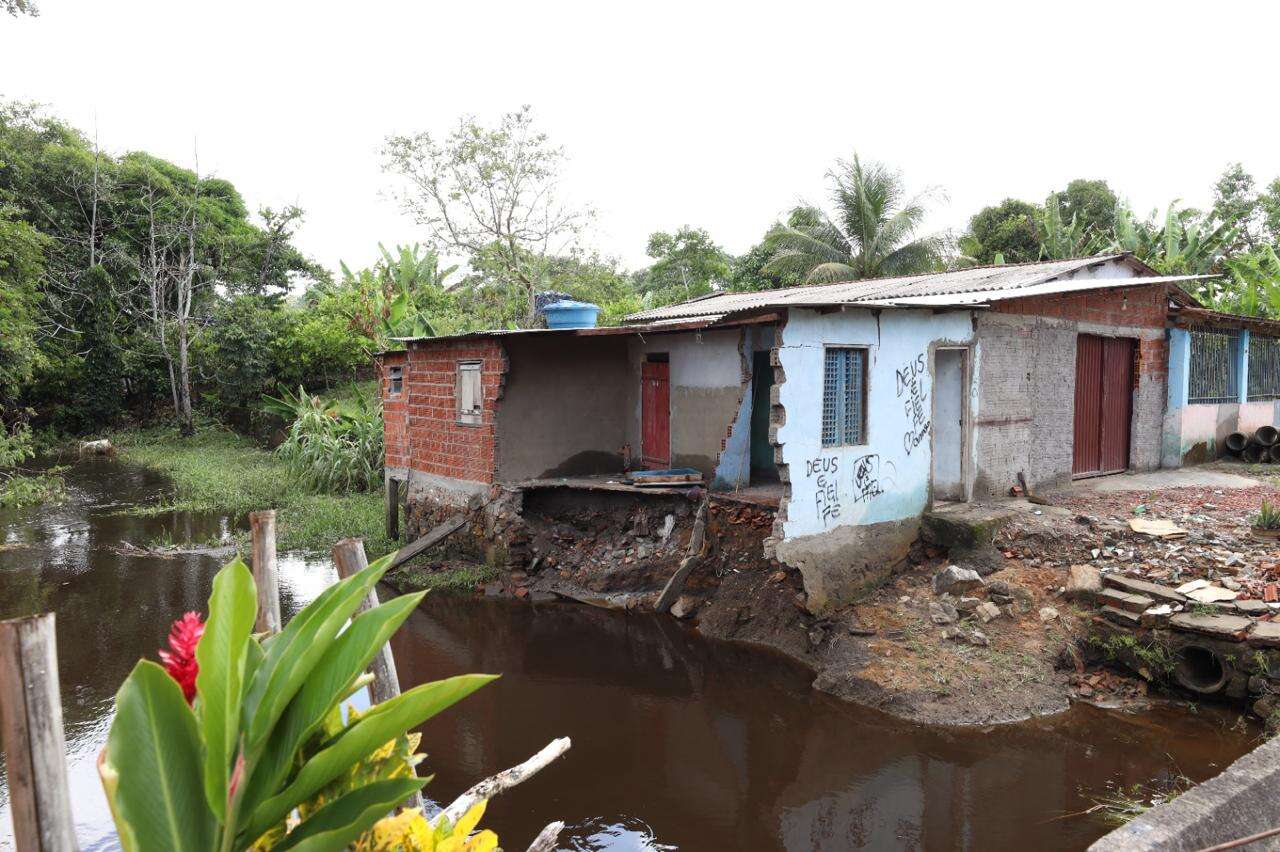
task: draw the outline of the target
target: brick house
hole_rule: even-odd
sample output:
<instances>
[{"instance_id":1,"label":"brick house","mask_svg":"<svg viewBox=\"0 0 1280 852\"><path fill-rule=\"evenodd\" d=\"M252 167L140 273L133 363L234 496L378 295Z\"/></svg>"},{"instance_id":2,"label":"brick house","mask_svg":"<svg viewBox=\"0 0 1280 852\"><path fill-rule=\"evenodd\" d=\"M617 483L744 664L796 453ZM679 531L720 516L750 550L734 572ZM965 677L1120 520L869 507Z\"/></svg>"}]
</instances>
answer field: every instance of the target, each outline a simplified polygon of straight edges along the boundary
<instances>
[{"instance_id":1,"label":"brick house","mask_svg":"<svg viewBox=\"0 0 1280 852\"><path fill-rule=\"evenodd\" d=\"M407 484L411 533L453 511L479 511L506 493L507 516L521 513L519 495L545 489L624 490L627 468L688 468L700 472L713 492L758 496L777 510L766 552L801 571L812 608L822 610L885 578L918 535L921 516L933 503L1003 498L1021 473L1036 490L1064 486L1075 478L1160 467L1164 443L1171 312L1197 307L1177 283L1124 254L749 293L718 294L633 315L623 327L489 332L406 341L406 350L382 355L383 394L386 406L387 476ZM491 516L473 526L487 536L504 525Z\"/></svg>"}]
</instances>

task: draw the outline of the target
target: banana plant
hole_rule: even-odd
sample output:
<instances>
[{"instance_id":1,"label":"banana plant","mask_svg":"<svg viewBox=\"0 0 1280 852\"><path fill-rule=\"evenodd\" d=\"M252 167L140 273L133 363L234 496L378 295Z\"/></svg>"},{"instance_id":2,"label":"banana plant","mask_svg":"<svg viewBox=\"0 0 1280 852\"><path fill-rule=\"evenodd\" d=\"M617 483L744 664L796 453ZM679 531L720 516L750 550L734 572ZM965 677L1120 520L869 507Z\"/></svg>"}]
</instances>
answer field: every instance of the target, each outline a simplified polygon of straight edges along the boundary
<instances>
[{"instance_id":1,"label":"banana plant","mask_svg":"<svg viewBox=\"0 0 1280 852\"><path fill-rule=\"evenodd\" d=\"M325 590L277 635L253 635L257 596L250 570L238 559L223 567L214 580L207 620L193 652L198 665L193 702L189 704L177 680L156 662L139 661L116 695L116 713L98 766L123 849L127 851L234 852L247 849L339 850L351 845L430 779L413 777L380 778L346 791L314 808L306 805L396 739L492 680L491 675L465 675L417 686L338 727L332 723L346 699L368 681L364 673L371 660L422 599L422 593L402 596L356 615L359 606L390 565L391 555Z\"/></svg>"}]
</instances>

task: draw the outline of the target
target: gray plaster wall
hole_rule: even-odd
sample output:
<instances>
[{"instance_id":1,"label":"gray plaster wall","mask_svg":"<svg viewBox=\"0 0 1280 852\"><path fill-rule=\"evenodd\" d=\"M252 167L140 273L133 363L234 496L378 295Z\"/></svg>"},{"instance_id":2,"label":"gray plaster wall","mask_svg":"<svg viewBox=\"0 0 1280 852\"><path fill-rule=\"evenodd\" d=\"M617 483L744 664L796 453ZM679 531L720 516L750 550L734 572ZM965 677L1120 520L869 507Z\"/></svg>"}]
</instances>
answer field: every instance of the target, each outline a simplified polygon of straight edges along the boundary
<instances>
[{"instance_id":1,"label":"gray plaster wall","mask_svg":"<svg viewBox=\"0 0 1280 852\"><path fill-rule=\"evenodd\" d=\"M621 448L627 438L631 375L626 336L561 338L532 336L513 336L504 343L510 365L496 416L497 442L497 480L506 482L537 478L620 472L622 468Z\"/></svg>"},{"instance_id":2,"label":"gray plaster wall","mask_svg":"<svg viewBox=\"0 0 1280 852\"><path fill-rule=\"evenodd\" d=\"M1151 850L1197 850L1278 828L1280 821L1280 738L1273 738L1238 760L1219 775L1197 786L1170 802L1153 808L1098 840L1090 848L1091 852L1135 852ZM1280 849L1280 836L1274 835L1241 848L1249 850Z\"/></svg>"},{"instance_id":3,"label":"gray plaster wall","mask_svg":"<svg viewBox=\"0 0 1280 852\"><path fill-rule=\"evenodd\" d=\"M737 418L750 374L749 365L744 369L741 329L649 335L629 339L627 387L629 394L626 434L636 460L641 457L641 365L650 354L664 353L669 356L671 466L696 468L711 482L731 426Z\"/></svg>"},{"instance_id":4,"label":"gray plaster wall","mask_svg":"<svg viewBox=\"0 0 1280 852\"><path fill-rule=\"evenodd\" d=\"M1019 471L1023 471L1033 489L1047 490L1066 486L1071 482L1074 436L1074 407L1077 336L1082 333L1152 340L1163 337L1162 329L1113 326L1033 316L980 312L977 319L978 358L980 378L974 424L975 499L1006 496ZM1159 468L1166 383L1143 373L1134 394L1129 469L1146 470Z\"/></svg>"}]
</instances>

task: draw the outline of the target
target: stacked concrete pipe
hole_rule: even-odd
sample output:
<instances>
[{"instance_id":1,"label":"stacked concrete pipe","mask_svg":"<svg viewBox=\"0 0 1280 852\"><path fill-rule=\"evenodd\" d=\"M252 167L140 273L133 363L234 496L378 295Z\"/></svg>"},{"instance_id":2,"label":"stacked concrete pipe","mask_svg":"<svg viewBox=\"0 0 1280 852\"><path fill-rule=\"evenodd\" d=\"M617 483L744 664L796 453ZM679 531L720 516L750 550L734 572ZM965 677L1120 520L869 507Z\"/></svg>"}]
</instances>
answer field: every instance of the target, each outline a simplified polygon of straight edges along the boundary
<instances>
[{"instance_id":1,"label":"stacked concrete pipe","mask_svg":"<svg viewBox=\"0 0 1280 852\"><path fill-rule=\"evenodd\" d=\"M1260 427L1250 435L1239 432L1231 433L1224 442L1226 450L1232 455L1239 457L1249 463L1263 463L1280 462L1280 430L1268 425Z\"/></svg>"}]
</instances>

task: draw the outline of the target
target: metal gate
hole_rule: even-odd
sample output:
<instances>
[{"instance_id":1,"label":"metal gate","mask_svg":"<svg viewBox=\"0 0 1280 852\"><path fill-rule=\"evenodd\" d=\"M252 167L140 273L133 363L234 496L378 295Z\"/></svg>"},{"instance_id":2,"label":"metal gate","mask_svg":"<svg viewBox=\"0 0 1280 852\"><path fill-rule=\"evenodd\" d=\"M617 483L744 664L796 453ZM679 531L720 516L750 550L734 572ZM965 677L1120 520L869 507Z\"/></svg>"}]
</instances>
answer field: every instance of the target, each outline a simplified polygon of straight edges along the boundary
<instances>
[{"instance_id":1,"label":"metal gate","mask_svg":"<svg viewBox=\"0 0 1280 852\"><path fill-rule=\"evenodd\" d=\"M1073 457L1073 475L1079 477L1122 472L1128 468L1133 397L1135 339L1079 335L1077 349Z\"/></svg>"},{"instance_id":2,"label":"metal gate","mask_svg":"<svg viewBox=\"0 0 1280 852\"><path fill-rule=\"evenodd\" d=\"M670 453L669 362L643 362L642 367L642 459L645 466L652 469L666 469L670 463Z\"/></svg>"}]
</instances>

